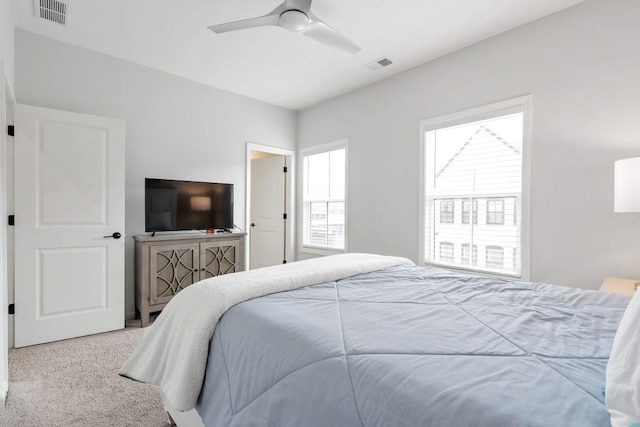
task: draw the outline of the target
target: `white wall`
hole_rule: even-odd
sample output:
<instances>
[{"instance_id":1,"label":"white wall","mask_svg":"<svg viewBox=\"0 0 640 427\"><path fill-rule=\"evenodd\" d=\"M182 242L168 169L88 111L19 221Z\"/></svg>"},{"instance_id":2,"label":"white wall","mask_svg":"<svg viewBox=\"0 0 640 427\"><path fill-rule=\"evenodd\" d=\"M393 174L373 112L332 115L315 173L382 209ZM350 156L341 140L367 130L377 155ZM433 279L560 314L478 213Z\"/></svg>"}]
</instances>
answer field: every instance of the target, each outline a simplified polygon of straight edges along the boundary
<instances>
[{"instance_id":1,"label":"white wall","mask_svg":"<svg viewBox=\"0 0 640 427\"><path fill-rule=\"evenodd\" d=\"M5 78L8 82L12 91L14 87L14 28L15 30L11 6L11 0L0 0L0 61L4 61L5 71ZM4 90L4 84L2 81L2 90Z\"/></svg>"},{"instance_id":2,"label":"white wall","mask_svg":"<svg viewBox=\"0 0 640 427\"><path fill-rule=\"evenodd\" d=\"M640 2L636 0L589 0L576 6L369 86L300 112L298 126L299 148L349 137L349 250L374 252L406 256L417 261L418 241L419 121L530 93L533 97L531 251L531 279L596 289L607 275L640 278L640 214L614 214L613 209L613 161L640 154Z\"/></svg>"},{"instance_id":3,"label":"white wall","mask_svg":"<svg viewBox=\"0 0 640 427\"><path fill-rule=\"evenodd\" d=\"M20 103L124 119L126 123L126 314L131 315L134 310L134 256L132 235L144 233L144 177L224 182L235 183L235 223L243 228L245 221L245 177L246 141L288 149L295 149L296 113L288 110L210 87L112 57L59 42L21 30L16 30L16 99Z\"/></svg>"}]
</instances>

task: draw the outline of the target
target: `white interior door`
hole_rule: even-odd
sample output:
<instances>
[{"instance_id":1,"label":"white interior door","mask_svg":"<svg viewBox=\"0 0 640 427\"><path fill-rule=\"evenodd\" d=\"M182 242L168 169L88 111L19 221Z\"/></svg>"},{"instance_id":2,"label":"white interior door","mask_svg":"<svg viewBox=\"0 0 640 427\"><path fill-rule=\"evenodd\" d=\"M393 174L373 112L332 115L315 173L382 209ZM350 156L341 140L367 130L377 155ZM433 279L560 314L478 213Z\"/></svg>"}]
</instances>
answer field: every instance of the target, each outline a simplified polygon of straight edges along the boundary
<instances>
[{"instance_id":1,"label":"white interior door","mask_svg":"<svg viewBox=\"0 0 640 427\"><path fill-rule=\"evenodd\" d=\"M285 258L285 221L282 215L286 212L285 197L285 156L277 156L251 160L251 199L250 203L251 215L250 242L250 265L251 269L281 264Z\"/></svg>"},{"instance_id":2,"label":"white interior door","mask_svg":"<svg viewBox=\"0 0 640 427\"><path fill-rule=\"evenodd\" d=\"M124 328L124 121L23 105L15 105L15 136L15 346L19 347Z\"/></svg>"}]
</instances>

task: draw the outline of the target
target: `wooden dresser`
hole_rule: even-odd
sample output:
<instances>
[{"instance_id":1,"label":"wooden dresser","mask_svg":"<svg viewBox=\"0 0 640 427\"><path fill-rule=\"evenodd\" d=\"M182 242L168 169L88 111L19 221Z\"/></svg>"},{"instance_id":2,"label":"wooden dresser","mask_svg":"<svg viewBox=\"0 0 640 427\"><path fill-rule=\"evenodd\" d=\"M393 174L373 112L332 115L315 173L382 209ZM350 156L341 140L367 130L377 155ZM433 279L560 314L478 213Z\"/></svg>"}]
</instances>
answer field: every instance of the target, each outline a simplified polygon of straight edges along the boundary
<instances>
[{"instance_id":1,"label":"wooden dresser","mask_svg":"<svg viewBox=\"0 0 640 427\"><path fill-rule=\"evenodd\" d=\"M244 270L245 255L244 242L246 233L215 233L213 234L190 234L153 236L147 235L135 236L135 271L136 308L140 315L143 327L148 326L150 313L162 310L174 295L193 283L215 276Z\"/></svg>"}]
</instances>

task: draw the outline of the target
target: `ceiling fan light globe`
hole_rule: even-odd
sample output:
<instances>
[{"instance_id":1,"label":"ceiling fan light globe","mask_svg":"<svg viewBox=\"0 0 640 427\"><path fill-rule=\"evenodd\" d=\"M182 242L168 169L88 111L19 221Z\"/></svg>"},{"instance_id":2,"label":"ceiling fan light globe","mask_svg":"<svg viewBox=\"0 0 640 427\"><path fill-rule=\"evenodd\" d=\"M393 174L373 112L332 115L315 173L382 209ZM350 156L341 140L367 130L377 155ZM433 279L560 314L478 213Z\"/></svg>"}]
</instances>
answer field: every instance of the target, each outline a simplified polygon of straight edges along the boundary
<instances>
[{"instance_id":1,"label":"ceiling fan light globe","mask_svg":"<svg viewBox=\"0 0 640 427\"><path fill-rule=\"evenodd\" d=\"M306 29L310 25L310 20L308 16L303 12L296 10L287 10L280 15L279 20L281 26L286 29L292 31L296 32L300 32Z\"/></svg>"}]
</instances>

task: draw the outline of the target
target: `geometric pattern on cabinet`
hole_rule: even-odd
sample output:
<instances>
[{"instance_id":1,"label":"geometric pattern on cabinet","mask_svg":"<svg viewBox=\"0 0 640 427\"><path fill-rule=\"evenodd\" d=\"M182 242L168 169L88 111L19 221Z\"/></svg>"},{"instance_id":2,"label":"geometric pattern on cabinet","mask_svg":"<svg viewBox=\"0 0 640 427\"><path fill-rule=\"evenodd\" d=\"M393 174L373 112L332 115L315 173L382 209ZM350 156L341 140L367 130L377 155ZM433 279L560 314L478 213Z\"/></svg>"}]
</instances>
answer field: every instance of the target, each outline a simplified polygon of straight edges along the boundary
<instances>
[{"instance_id":1,"label":"geometric pattern on cabinet","mask_svg":"<svg viewBox=\"0 0 640 427\"><path fill-rule=\"evenodd\" d=\"M247 233L221 233L219 234L170 235L153 237L148 235L135 236L136 270L135 298L136 308L139 313L143 327L148 326L150 313L162 310L173 297L187 287L201 280L208 278L244 270L244 238Z\"/></svg>"},{"instance_id":2,"label":"geometric pattern on cabinet","mask_svg":"<svg viewBox=\"0 0 640 427\"><path fill-rule=\"evenodd\" d=\"M193 244L175 245L165 249L161 246L150 247L151 274L150 281L150 304L166 303L181 290L194 283L200 280L200 272L198 266L198 258L199 244L195 243Z\"/></svg>"},{"instance_id":3,"label":"geometric pattern on cabinet","mask_svg":"<svg viewBox=\"0 0 640 427\"><path fill-rule=\"evenodd\" d=\"M237 262L236 262L239 246L238 242L212 242L208 243L201 243L201 276L200 280L225 274L232 273L237 271Z\"/></svg>"}]
</instances>

